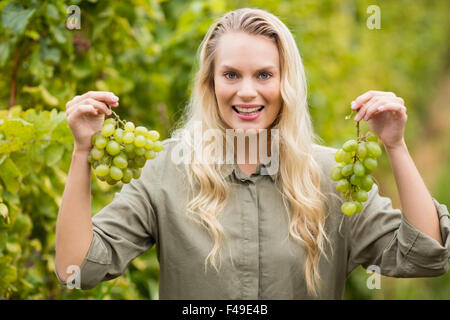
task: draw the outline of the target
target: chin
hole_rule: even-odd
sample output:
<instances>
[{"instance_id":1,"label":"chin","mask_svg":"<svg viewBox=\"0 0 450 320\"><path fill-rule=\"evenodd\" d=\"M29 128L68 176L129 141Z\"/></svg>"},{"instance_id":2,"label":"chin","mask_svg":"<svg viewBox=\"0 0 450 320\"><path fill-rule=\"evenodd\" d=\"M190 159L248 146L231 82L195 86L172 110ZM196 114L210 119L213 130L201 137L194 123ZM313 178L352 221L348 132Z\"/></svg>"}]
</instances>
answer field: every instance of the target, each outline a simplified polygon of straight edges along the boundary
<instances>
[{"instance_id":1,"label":"chin","mask_svg":"<svg viewBox=\"0 0 450 320\"><path fill-rule=\"evenodd\" d=\"M242 130L245 132L248 130L255 130L266 129L270 126L267 125L267 126L261 123L233 123L232 125L232 129L238 130Z\"/></svg>"}]
</instances>

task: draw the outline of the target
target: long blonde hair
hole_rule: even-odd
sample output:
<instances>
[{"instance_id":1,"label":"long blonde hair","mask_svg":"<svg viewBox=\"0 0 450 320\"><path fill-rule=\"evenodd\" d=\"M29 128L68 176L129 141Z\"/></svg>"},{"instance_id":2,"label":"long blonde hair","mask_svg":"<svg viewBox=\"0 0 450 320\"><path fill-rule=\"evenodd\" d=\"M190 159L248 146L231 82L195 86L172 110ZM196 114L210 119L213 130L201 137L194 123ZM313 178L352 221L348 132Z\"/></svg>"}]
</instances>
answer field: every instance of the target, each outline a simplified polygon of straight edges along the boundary
<instances>
[{"instance_id":1,"label":"long blonde hair","mask_svg":"<svg viewBox=\"0 0 450 320\"><path fill-rule=\"evenodd\" d=\"M200 45L198 55L199 68L195 76L191 97L179 126L183 129L183 136L176 130L172 136L186 140L186 131L191 139L197 122L201 122L203 130L218 129L224 138L226 126L219 115L214 88L214 59L217 46L221 36L228 32L243 32L248 34L265 36L274 41L279 49L281 72L280 88L282 97L282 104L280 113L272 128L279 129L279 180L283 197L287 211L291 213L289 229L289 234L305 246L307 257L305 268L305 274L307 289L310 294L317 295L317 290L321 278L319 272L319 262L321 255L325 255L325 244L329 241L325 232L326 211L324 205L326 197L320 190L320 168L312 156L313 142L320 139L314 134L307 104L307 87L303 64L294 39L288 28L274 15L261 9L242 8L225 14L212 25ZM192 162L186 165L189 186L193 193L187 205L187 214L205 227L215 243L205 261L205 268L207 260L217 271L217 256L222 245L222 240L226 239L223 229L218 219L227 201L230 188L229 184L222 174L220 163Z\"/></svg>"}]
</instances>

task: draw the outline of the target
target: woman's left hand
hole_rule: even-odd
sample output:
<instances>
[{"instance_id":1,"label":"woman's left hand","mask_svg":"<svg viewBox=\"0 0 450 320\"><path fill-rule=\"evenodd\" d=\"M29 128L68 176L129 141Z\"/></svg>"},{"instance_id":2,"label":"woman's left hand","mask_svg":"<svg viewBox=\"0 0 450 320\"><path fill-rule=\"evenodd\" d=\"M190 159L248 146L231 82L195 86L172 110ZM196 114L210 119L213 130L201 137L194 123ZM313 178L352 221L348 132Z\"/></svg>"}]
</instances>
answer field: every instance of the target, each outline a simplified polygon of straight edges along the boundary
<instances>
[{"instance_id":1,"label":"woman's left hand","mask_svg":"<svg viewBox=\"0 0 450 320\"><path fill-rule=\"evenodd\" d=\"M359 121L362 119L368 121L372 131L381 139L386 148L394 148L403 144L404 142L404 130L407 119L406 108L404 105L404 100L391 92L375 91L371 90L363 94L353 101L351 105L352 110L358 110L357 114L354 120Z\"/></svg>"}]
</instances>

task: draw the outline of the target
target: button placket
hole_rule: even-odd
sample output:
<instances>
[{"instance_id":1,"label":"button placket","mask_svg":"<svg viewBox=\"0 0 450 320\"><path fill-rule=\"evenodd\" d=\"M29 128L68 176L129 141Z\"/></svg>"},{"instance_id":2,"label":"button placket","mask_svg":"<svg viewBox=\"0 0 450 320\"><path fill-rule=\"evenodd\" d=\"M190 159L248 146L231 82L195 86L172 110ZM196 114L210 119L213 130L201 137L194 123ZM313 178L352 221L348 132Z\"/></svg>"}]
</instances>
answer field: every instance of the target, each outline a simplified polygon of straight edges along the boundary
<instances>
[{"instance_id":1,"label":"button placket","mask_svg":"<svg viewBox=\"0 0 450 320\"><path fill-rule=\"evenodd\" d=\"M243 299L258 299L259 281L259 245L258 216L259 216L257 204L256 186L253 179L244 179L246 184L245 188L247 192L243 192L243 204L244 212L243 210L244 230L245 233L244 238L244 244L245 262L243 266L243 282L244 286L243 295Z\"/></svg>"}]
</instances>

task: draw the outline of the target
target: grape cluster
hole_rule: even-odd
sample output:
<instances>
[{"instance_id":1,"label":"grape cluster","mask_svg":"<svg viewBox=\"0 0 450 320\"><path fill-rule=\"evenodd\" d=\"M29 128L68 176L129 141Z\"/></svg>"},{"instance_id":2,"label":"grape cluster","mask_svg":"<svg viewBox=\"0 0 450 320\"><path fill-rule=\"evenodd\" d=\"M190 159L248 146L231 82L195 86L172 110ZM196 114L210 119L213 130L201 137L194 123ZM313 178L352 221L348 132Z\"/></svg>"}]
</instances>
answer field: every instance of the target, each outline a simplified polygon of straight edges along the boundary
<instances>
[{"instance_id":1,"label":"grape cluster","mask_svg":"<svg viewBox=\"0 0 450 320\"><path fill-rule=\"evenodd\" d=\"M142 126L135 127L134 122L123 122L113 111L112 113L115 118L107 118L104 122L101 131L96 132L92 137L91 140L93 146L88 157L88 160L94 170L95 175L99 180L104 181L111 185L113 185L120 181L125 184L129 183L133 178L138 179L147 160L154 159L157 153L163 149L163 143L159 140L160 136L158 132L154 130L149 130Z\"/></svg>"},{"instance_id":2,"label":"grape cluster","mask_svg":"<svg viewBox=\"0 0 450 320\"><path fill-rule=\"evenodd\" d=\"M368 197L368 193L371 189L374 183L370 173L378 166L377 158L381 157L382 151L378 143L378 138L372 131L368 131L365 136L349 140L344 143L341 149L336 152L334 157L337 163L332 167L330 175L333 180L337 181L336 188L340 193L344 199L349 200L342 204L341 211L346 215L350 215L361 212L363 202L367 201Z\"/></svg>"}]
</instances>

